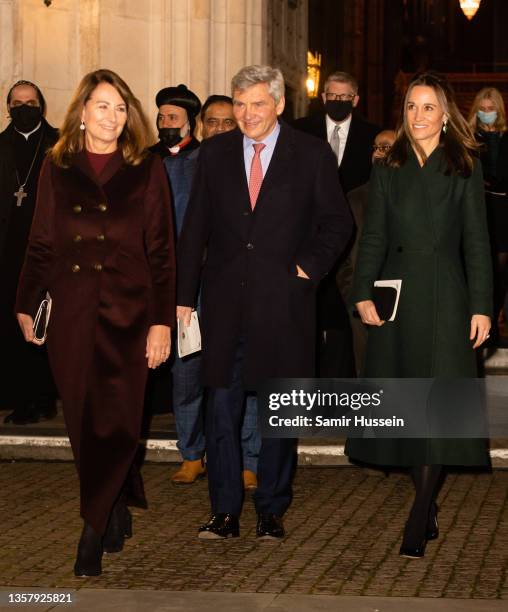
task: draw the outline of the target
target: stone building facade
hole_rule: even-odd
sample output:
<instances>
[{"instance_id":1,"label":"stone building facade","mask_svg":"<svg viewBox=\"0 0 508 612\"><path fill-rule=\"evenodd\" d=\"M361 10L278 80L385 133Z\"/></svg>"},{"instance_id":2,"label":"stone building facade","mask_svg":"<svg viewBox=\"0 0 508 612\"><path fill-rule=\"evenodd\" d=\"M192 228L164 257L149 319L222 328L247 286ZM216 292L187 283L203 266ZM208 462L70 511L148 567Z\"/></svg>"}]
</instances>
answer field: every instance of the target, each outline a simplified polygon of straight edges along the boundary
<instances>
[{"instance_id":1,"label":"stone building facade","mask_svg":"<svg viewBox=\"0 0 508 612\"><path fill-rule=\"evenodd\" d=\"M48 101L48 120L58 127L79 79L87 72L100 67L112 68L125 79L142 102L147 112L155 115L154 95L162 86L185 83L203 99L211 93L228 93L231 76L243 65L255 63L272 63L282 69L288 82L291 107L295 116L304 113L306 105L305 86L308 0L143 0L53 0L48 7L43 0L0 0L0 95L3 101L11 84L19 79L32 80L40 85ZM0 128L4 128L7 121L4 113L0 113Z\"/></svg>"}]
</instances>

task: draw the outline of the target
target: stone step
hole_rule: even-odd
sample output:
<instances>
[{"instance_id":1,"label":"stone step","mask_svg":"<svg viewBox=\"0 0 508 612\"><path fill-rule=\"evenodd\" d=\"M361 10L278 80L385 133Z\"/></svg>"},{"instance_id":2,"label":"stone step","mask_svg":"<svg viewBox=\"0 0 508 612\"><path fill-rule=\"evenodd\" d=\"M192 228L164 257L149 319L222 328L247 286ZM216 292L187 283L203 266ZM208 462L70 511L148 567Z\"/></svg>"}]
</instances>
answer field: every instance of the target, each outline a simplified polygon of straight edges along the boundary
<instances>
[{"instance_id":1,"label":"stone step","mask_svg":"<svg viewBox=\"0 0 508 612\"><path fill-rule=\"evenodd\" d=\"M0 435L0 460L19 460L72 461L72 453L67 436L10 435ZM298 465L341 466L346 466L350 465L348 458L344 454L344 439L325 440L305 439L300 441L298 447ZM176 440L162 439L147 439L146 443L146 461L166 463L180 463L181 458L176 446ZM493 468L508 468L508 440L492 440L490 452Z\"/></svg>"},{"instance_id":2,"label":"stone step","mask_svg":"<svg viewBox=\"0 0 508 612\"><path fill-rule=\"evenodd\" d=\"M487 372L494 372L497 370L508 370L508 348L499 348L495 349L484 349L483 356L484 365Z\"/></svg>"}]
</instances>

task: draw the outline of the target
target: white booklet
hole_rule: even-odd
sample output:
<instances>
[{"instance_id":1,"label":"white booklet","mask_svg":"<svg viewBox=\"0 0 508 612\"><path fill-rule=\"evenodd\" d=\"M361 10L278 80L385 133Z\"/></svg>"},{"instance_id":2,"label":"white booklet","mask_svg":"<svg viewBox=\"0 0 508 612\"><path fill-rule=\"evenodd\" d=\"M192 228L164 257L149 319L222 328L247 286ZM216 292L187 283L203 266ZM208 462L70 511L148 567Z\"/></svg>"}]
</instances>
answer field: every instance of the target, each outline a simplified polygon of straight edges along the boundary
<instances>
[{"instance_id":1,"label":"white booklet","mask_svg":"<svg viewBox=\"0 0 508 612\"><path fill-rule=\"evenodd\" d=\"M401 278L392 280L378 280L374 282L374 300L380 319L386 321L394 321L396 316L399 300L402 282Z\"/></svg>"},{"instance_id":2,"label":"white booklet","mask_svg":"<svg viewBox=\"0 0 508 612\"><path fill-rule=\"evenodd\" d=\"M178 354L180 358L192 354L201 350L201 336L198 316L196 311L192 311L191 316L190 326L186 327L178 318L177 325L178 347Z\"/></svg>"}]
</instances>

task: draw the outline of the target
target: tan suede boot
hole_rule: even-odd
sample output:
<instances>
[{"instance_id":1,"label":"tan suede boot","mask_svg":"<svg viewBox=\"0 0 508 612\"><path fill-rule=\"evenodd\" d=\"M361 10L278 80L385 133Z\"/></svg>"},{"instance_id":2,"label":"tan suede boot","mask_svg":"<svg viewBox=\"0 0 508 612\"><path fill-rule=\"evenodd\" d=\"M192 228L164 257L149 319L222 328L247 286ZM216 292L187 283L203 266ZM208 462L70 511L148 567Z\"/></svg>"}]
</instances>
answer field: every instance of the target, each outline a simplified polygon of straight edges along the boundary
<instances>
[{"instance_id":1,"label":"tan suede boot","mask_svg":"<svg viewBox=\"0 0 508 612\"><path fill-rule=\"evenodd\" d=\"M257 475L253 471L249 470L244 470L243 475L244 489L247 491L251 491L257 489Z\"/></svg>"},{"instance_id":2,"label":"tan suede boot","mask_svg":"<svg viewBox=\"0 0 508 612\"><path fill-rule=\"evenodd\" d=\"M183 485L195 483L196 479L201 478L205 475L206 471L203 459L190 461L184 460L179 470L172 476L171 481L174 484Z\"/></svg>"}]
</instances>

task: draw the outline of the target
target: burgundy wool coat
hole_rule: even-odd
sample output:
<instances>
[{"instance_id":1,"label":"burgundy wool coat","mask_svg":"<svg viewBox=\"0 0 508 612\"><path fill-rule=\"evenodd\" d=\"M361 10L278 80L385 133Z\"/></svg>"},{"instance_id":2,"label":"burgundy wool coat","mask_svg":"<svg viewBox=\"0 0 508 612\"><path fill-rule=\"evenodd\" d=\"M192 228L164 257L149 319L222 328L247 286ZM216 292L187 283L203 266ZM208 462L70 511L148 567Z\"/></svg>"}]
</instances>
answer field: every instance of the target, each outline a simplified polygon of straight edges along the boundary
<instances>
[{"instance_id":1,"label":"burgundy wool coat","mask_svg":"<svg viewBox=\"0 0 508 612\"><path fill-rule=\"evenodd\" d=\"M160 157L150 154L137 167L125 163L118 151L108 162L98 179L89 164L86 153L77 154L69 168L57 167L47 158L41 173L36 209L24 266L18 288L16 311L33 315L44 292L49 289L53 302L47 342L51 366L64 408L64 414L80 480L82 516L98 533L104 532L112 505L121 490L134 457L139 439L147 373L146 342L149 327L155 323L173 327L175 312L175 266L171 203L167 180Z\"/></svg>"}]
</instances>

